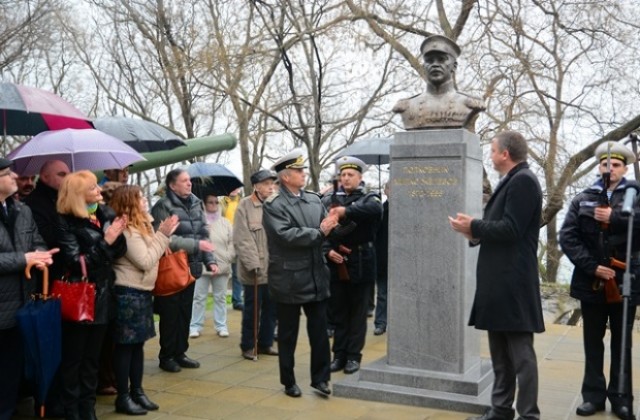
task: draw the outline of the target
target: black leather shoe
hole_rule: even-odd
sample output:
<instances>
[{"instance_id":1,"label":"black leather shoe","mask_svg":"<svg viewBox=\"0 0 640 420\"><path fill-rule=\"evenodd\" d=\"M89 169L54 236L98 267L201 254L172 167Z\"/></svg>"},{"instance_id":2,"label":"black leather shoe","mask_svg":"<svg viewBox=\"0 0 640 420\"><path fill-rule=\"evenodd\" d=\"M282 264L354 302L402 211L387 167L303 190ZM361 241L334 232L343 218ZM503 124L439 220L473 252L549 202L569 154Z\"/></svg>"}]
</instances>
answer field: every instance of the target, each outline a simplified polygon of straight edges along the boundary
<instances>
[{"instance_id":1,"label":"black leather shoe","mask_svg":"<svg viewBox=\"0 0 640 420\"><path fill-rule=\"evenodd\" d=\"M284 391L286 395L295 398L300 397L302 394L300 388L296 385L298 384L294 384L288 387L287 388L286 386Z\"/></svg>"},{"instance_id":2,"label":"black leather shoe","mask_svg":"<svg viewBox=\"0 0 640 420\"><path fill-rule=\"evenodd\" d=\"M127 392L123 394L118 394L118 395L115 401L115 411L119 413L123 413L129 415L143 415L147 414L147 410L142 407L133 401L131 397Z\"/></svg>"},{"instance_id":3,"label":"black leather shoe","mask_svg":"<svg viewBox=\"0 0 640 420\"><path fill-rule=\"evenodd\" d=\"M597 412L605 410L605 403L599 404L595 404L591 402L586 401L579 405L576 410L576 414L580 416L589 416L593 415Z\"/></svg>"},{"instance_id":4,"label":"black leather shoe","mask_svg":"<svg viewBox=\"0 0 640 420\"><path fill-rule=\"evenodd\" d=\"M181 368L179 364L173 359L161 359L159 365L160 368L165 371L173 373L180 372Z\"/></svg>"},{"instance_id":5,"label":"black leather shoe","mask_svg":"<svg viewBox=\"0 0 640 420\"><path fill-rule=\"evenodd\" d=\"M325 395L329 395L331 394L331 390L327 383L328 382L320 382L316 384L311 384L311 387L315 389L321 393Z\"/></svg>"},{"instance_id":6,"label":"black leather shoe","mask_svg":"<svg viewBox=\"0 0 640 420\"><path fill-rule=\"evenodd\" d=\"M200 367L200 363L197 361L188 357L185 355L181 355L175 359L178 364L179 365L184 368L189 368L193 369L198 368Z\"/></svg>"},{"instance_id":7,"label":"black leather shoe","mask_svg":"<svg viewBox=\"0 0 640 420\"><path fill-rule=\"evenodd\" d=\"M336 372L342 370L345 366L346 362L342 359L336 358L331 362L330 369L331 372Z\"/></svg>"},{"instance_id":8,"label":"black leather shoe","mask_svg":"<svg viewBox=\"0 0 640 420\"><path fill-rule=\"evenodd\" d=\"M612 410L615 415L620 419L625 420L629 420L634 419L632 412L627 406L623 405L618 405L616 406L612 406Z\"/></svg>"},{"instance_id":9,"label":"black leather shoe","mask_svg":"<svg viewBox=\"0 0 640 420\"><path fill-rule=\"evenodd\" d=\"M386 331L386 329L381 327L376 327L374 330L374 335L378 336L384 334Z\"/></svg>"},{"instance_id":10,"label":"black leather shoe","mask_svg":"<svg viewBox=\"0 0 640 420\"><path fill-rule=\"evenodd\" d=\"M258 348L258 354L270 355L271 356L277 356L279 352L272 347L267 347L265 348Z\"/></svg>"},{"instance_id":11,"label":"black leather shoe","mask_svg":"<svg viewBox=\"0 0 640 420\"><path fill-rule=\"evenodd\" d=\"M147 397L142 388L138 388L136 389L131 389L130 391L131 399L137 404L143 408L149 411L154 411L159 409L159 406L153 402Z\"/></svg>"},{"instance_id":12,"label":"black leather shoe","mask_svg":"<svg viewBox=\"0 0 640 420\"><path fill-rule=\"evenodd\" d=\"M359 370L360 368L360 364L358 361L352 360L348 360L344 368L344 373L347 374L352 374Z\"/></svg>"}]
</instances>

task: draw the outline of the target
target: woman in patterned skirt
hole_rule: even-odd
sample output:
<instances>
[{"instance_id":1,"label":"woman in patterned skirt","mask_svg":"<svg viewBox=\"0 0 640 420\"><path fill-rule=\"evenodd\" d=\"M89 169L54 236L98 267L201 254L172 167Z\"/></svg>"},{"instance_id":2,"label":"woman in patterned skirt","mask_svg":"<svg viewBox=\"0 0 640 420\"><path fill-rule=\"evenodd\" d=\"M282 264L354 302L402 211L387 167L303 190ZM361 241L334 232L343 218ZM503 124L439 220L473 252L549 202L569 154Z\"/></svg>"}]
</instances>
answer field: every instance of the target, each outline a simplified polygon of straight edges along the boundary
<instances>
[{"instance_id":1,"label":"woman in patterned skirt","mask_svg":"<svg viewBox=\"0 0 640 420\"><path fill-rule=\"evenodd\" d=\"M155 335L153 316L153 305L152 292L156 280L159 260L169 243L169 238L178 226L178 216L171 216L161 222L157 232L153 231L146 199L138 185L123 185L114 191L110 203L116 214L128 217L128 224L124 234L127 245L127 254L114 262L114 268L116 275L115 287L116 309L114 364L118 394L115 404L117 412L132 415L144 414L149 410L156 410L160 407L151 401L145 394L142 388L143 362L143 346L145 341Z\"/></svg>"}]
</instances>

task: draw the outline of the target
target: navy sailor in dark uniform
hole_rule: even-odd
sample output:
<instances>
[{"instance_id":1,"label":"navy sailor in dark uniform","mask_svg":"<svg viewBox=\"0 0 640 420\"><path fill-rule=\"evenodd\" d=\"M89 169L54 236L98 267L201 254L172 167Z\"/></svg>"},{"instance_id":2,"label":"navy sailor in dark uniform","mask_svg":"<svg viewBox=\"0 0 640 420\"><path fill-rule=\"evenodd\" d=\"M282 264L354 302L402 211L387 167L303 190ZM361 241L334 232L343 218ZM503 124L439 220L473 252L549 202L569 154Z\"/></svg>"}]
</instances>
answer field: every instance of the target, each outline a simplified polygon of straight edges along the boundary
<instances>
[{"instance_id":1,"label":"navy sailor in dark uniform","mask_svg":"<svg viewBox=\"0 0 640 420\"><path fill-rule=\"evenodd\" d=\"M366 335L368 300L376 278L376 265L375 236L382 217L382 206L380 198L377 194L365 192L362 174L368 169L364 162L354 157L344 156L337 161L341 187L331 195L323 197L323 204L330 209L330 214L339 217L341 227L332 233L325 244L325 249L331 272L331 288L330 309L335 327L333 347L334 358L331 365L331 372L342 370L349 375L359 370Z\"/></svg>"}]
</instances>

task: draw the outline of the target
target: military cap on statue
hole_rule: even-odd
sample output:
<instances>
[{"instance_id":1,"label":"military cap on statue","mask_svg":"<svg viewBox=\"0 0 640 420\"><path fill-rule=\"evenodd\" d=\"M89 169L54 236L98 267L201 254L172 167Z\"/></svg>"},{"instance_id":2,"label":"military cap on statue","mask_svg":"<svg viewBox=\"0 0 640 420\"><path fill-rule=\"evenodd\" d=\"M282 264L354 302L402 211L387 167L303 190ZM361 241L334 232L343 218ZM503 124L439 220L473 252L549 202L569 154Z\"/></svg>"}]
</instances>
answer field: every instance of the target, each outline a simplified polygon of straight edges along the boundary
<instances>
[{"instance_id":1,"label":"military cap on statue","mask_svg":"<svg viewBox=\"0 0 640 420\"><path fill-rule=\"evenodd\" d=\"M447 37L440 35L431 35L424 40L421 45L420 50L421 54L424 55L429 52L433 51L437 51L446 53L456 58L460 55L461 51L460 47L453 41Z\"/></svg>"},{"instance_id":2,"label":"military cap on statue","mask_svg":"<svg viewBox=\"0 0 640 420\"><path fill-rule=\"evenodd\" d=\"M344 156L339 158L336 162L337 167L339 172L345 169L354 169L362 173L366 172L368 166L361 160L355 157L349 156Z\"/></svg>"},{"instance_id":3,"label":"military cap on statue","mask_svg":"<svg viewBox=\"0 0 640 420\"><path fill-rule=\"evenodd\" d=\"M3 158L0 158L0 170L10 167L14 164L13 163L11 160Z\"/></svg>"},{"instance_id":4,"label":"military cap on statue","mask_svg":"<svg viewBox=\"0 0 640 420\"><path fill-rule=\"evenodd\" d=\"M625 146L621 144L616 142L610 141L611 142L606 142L598 146L594 154L596 161L600 162L604 159L607 159L609 153L612 159L617 159L624 162L627 166L628 165L635 162L636 158L631 150Z\"/></svg>"},{"instance_id":5,"label":"military cap on statue","mask_svg":"<svg viewBox=\"0 0 640 420\"><path fill-rule=\"evenodd\" d=\"M293 150L276 161L272 167L273 171L279 172L285 169L304 169L308 167L304 165L304 154L302 149L298 148Z\"/></svg>"},{"instance_id":6,"label":"military cap on statue","mask_svg":"<svg viewBox=\"0 0 640 420\"><path fill-rule=\"evenodd\" d=\"M268 179L276 180L277 176L273 171L264 169L265 170L260 170L251 175L250 180L252 185L259 183Z\"/></svg>"}]
</instances>

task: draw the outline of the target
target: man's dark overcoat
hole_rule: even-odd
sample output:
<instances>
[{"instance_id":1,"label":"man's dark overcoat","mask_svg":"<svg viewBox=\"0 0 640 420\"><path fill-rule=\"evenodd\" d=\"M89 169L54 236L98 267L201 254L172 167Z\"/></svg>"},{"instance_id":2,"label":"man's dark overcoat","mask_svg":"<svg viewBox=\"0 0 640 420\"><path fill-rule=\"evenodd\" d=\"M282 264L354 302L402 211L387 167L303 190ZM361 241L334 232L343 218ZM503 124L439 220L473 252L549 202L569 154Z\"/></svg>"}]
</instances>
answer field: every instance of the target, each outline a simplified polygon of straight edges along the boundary
<instances>
[{"instance_id":1,"label":"man's dark overcoat","mask_svg":"<svg viewBox=\"0 0 640 420\"><path fill-rule=\"evenodd\" d=\"M530 170L526 161L517 165L501 180L486 206L482 220L476 219L471 223L472 237L481 241L477 269L477 287L469 324L481 330L508 332L544 332L544 325L540 295L537 253L542 202L542 194L538 180Z\"/></svg>"},{"instance_id":2,"label":"man's dark overcoat","mask_svg":"<svg viewBox=\"0 0 640 420\"><path fill-rule=\"evenodd\" d=\"M268 273L270 294L275 302L287 304L301 304L329 299L330 292L329 281L330 275L322 247L325 238L319 228L321 222L326 215L326 211L319 198L314 192L301 191L300 197L296 197L282 186L280 192L269 197L264 204L263 222L267 235L269 251L269 269Z\"/></svg>"}]
</instances>

